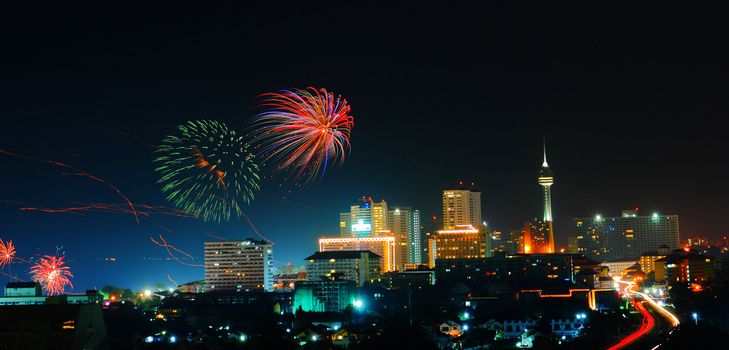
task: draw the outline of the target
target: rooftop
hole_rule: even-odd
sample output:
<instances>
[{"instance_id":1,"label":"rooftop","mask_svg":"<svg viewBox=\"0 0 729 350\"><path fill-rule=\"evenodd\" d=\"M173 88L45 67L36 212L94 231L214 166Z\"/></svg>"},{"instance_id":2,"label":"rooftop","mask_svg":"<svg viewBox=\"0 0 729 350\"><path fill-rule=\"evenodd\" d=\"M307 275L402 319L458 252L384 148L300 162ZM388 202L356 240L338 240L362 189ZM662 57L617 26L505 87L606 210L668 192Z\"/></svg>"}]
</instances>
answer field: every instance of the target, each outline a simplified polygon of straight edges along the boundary
<instances>
[{"instance_id":1,"label":"rooftop","mask_svg":"<svg viewBox=\"0 0 729 350\"><path fill-rule=\"evenodd\" d=\"M360 258L362 253L368 253L370 258L380 259L382 257L368 250L358 250L346 251L342 251L336 251L316 252L304 260L318 260L341 259L356 259Z\"/></svg>"},{"instance_id":2,"label":"rooftop","mask_svg":"<svg viewBox=\"0 0 729 350\"><path fill-rule=\"evenodd\" d=\"M36 282L9 282L6 284L6 288L35 288L38 283Z\"/></svg>"}]
</instances>

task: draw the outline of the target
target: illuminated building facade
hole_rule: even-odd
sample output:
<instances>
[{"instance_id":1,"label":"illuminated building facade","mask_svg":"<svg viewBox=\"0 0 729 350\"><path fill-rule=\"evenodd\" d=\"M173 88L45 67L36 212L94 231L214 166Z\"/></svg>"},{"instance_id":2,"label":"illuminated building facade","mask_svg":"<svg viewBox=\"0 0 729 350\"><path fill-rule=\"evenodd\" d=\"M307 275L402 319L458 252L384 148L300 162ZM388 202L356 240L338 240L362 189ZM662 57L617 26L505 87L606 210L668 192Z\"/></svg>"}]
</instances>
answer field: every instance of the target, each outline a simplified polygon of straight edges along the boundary
<instances>
[{"instance_id":1,"label":"illuminated building facade","mask_svg":"<svg viewBox=\"0 0 729 350\"><path fill-rule=\"evenodd\" d=\"M602 261L601 266L607 267L608 272L610 276L624 276L634 265L638 264L637 260L612 260L608 261Z\"/></svg>"},{"instance_id":2,"label":"illuminated building facade","mask_svg":"<svg viewBox=\"0 0 729 350\"><path fill-rule=\"evenodd\" d=\"M340 213L340 235L353 237L362 236L369 236L376 233L388 230L388 209L387 202L383 200L379 202L374 202L371 197L366 197L362 196L357 203L351 206L349 212Z\"/></svg>"},{"instance_id":3,"label":"illuminated building facade","mask_svg":"<svg viewBox=\"0 0 729 350\"><path fill-rule=\"evenodd\" d=\"M459 188L457 189L447 189L443 191L442 199L443 205L443 229L454 229L458 226L465 225L471 225L478 228L482 225L481 204L481 192L472 188L468 189ZM459 185L463 186L462 181Z\"/></svg>"},{"instance_id":4,"label":"illuminated building facade","mask_svg":"<svg viewBox=\"0 0 729 350\"><path fill-rule=\"evenodd\" d=\"M421 257L422 263L432 268L434 266L435 256L435 237L438 230L442 229L443 226L441 218L433 215L428 218L427 222L424 222L421 228L421 241L423 246L421 250Z\"/></svg>"},{"instance_id":5,"label":"illuminated building facade","mask_svg":"<svg viewBox=\"0 0 729 350\"><path fill-rule=\"evenodd\" d=\"M371 278L376 277L380 275L380 264L381 257L376 254L369 251L328 251L324 252L317 252L306 258L307 281L318 281L323 277L328 278L335 274L339 274L342 279L355 281L360 287Z\"/></svg>"},{"instance_id":6,"label":"illuminated building facade","mask_svg":"<svg viewBox=\"0 0 729 350\"><path fill-rule=\"evenodd\" d=\"M323 278L317 281L312 280L308 281L296 282L295 286L294 303L294 310L300 309L304 311L323 312L341 312L349 305L354 303L356 295L356 281L340 279L336 278Z\"/></svg>"},{"instance_id":7,"label":"illuminated building facade","mask_svg":"<svg viewBox=\"0 0 729 350\"><path fill-rule=\"evenodd\" d=\"M365 250L370 251L383 258L380 261L380 270L382 273L394 271L397 271L396 248L396 242L395 237L388 235L380 235L368 237L323 237L319 239L319 252L340 251L361 251Z\"/></svg>"},{"instance_id":8,"label":"illuminated building facade","mask_svg":"<svg viewBox=\"0 0 729 350\"><path fill-rule=\"evenodd\" d=\"M427 266L430 268L434 268L436 264L435 265L437 253L436 244L436 236L435 236L428 238L428 261Z\"/></svg>"},{"instance_id":9,"label":"illuminated building facade","mask_svg":"<svg viewBox=\"0 0 729 350\"><path fill-rule=\"evenodd\" d=\"M655 281L665 281L671 284L685 284L692 287L697 286L701 288L706 282L715 279L714 263L713 259L695 251L675 250L665 257L656 261Z\"/></svg>"},{"instance_id":10,"label":"illuminated building facade","mask_svg":"<svg viewBox=\"0 0 729 350\"><path fill-rule=\"evenodd\" d=\"M222 241L204 242L204 261L206 290L211 291L221 290L226 291L259 290L271 291L273 287L272 260L272 244L264 241L249 238L245 240Z\"/></svg>"},{"instance_id":11,"label":"illuminated building facade","mask_svg":"<svg viewBox=\"0 0 729 350\"><path fill-rule=\"evenodd\" d=\"M436 260L453 259L460 259L483 258L487 257L487 244L486 235L480 230L471 225L459 225L452 229L439 230L435 240Z\"/></svg>"},{"instance_id":12,"label":"illuminated building facade","mask_svg":"<svg viewBox=\"0 0 729 350\"><path fill-rule=\"evenodd\" d=\"M534 220L530 221L525 221L523 229L523 253L528 254L543 254L554 253L554 245L552 225L551 221Z\"/></svg>"},{"instance_id":13,"label":"illuminated building facade","mask_svg":"<svg viewBox=\"0 0 729 350\"><path fill-rule=\"evenodd\" d=\"M474 283L495 280L509 280L531 282L550 280L574 282L576 274L587 269L592 269L596 266L596 262L587 260L581 254L566 254L557 253L553 254L498 254L488 258L452 259L442 259L436 260L435 272L439 281L462 281L469 280Z\"/></svg>"},{"instance_id":14,"label":"illuminated building facade","mask_svg":"<svg viewBox=\"0 0 729 350\"><path fill-rule=\"evenodd\" d=\"M85 294L47 296L43 296L41 285L36 282L8 282L5 287L3 297L0 297L0 306L27 305L60 304L102 304L104 297L96 290L87 290Z\"/></svg>"},{"instance_id":15,"label":"illuminated building facade","mask_svg":"<svg viewBox=\"0 0 729 350\"><path fill-rule=\"evenodd\" d=\"M396 243L398 250L399 261L397 261L400 270L406 264L416 263L418 264L422 262L421 226L420 221L420 212L407 207L389 210L388 215L388 224L389 230L396 239Z\"/></svg>"},{"instance_id":16,"label":"illuminated building facade","mask_svg":"<svg viewBox=\"0 0 729 350\"><path fill-rule=\"evenodd\" d=\"M665 257L670 253L670 249L667 245L662 245L657 251L645 252L640 257L639 263L642 271L647 274L655 271L656 261Z\"/></svg>"},{"instance_id":17,"label":"illuminated building facade","mask_svg":"<svg viewBox=\"0 0 729 350\"><path fill-rule=\"evenodd\" d=\"M599 215L591 218L581 218L575 219L577 231L577 244L578 252L596 260L603 261L607 260L638 259L642 253L655 250L658 246L665 245L672 249L679 248L679 220L678 215L660 215L656 213L648 216L641 216L637 210L623 210L621 217L603 217Z\"/></svg>"}]
</instances>

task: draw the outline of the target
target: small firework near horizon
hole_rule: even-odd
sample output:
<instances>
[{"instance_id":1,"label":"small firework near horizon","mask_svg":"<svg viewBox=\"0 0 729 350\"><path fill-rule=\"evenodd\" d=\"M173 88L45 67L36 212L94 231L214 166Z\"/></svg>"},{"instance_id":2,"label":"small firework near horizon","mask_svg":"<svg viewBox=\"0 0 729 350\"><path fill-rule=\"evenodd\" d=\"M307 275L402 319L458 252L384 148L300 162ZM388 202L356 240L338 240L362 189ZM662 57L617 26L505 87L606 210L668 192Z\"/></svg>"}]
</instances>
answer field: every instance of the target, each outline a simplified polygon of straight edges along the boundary
<instances>
[{"instance_id":1,"label":"small firework near horizon","mask_svg":"<svg viewBox=\"0 0 729 350\"><path fill-rule=\"evenodd\" d=\"M62 294L67 285L74 287L69 278L69 277L73 277L69 267L64 263L64 256L59 257L46 255L45 257L41 257L37 263L31 269L31 273L33 280L41 284L42 287L50 296Z\"/></svg>"},{"instance_id":2,"label":"small firework near horizon","mask_svg":"<svg viewBox=\"0 0 729 350\"><path fill-rule=\"evenodd\" d=\"M12 241L8 241L4 242L0 238L0 268L10 264L15 256L16 252Z\"/></svg>"}]
</instances>

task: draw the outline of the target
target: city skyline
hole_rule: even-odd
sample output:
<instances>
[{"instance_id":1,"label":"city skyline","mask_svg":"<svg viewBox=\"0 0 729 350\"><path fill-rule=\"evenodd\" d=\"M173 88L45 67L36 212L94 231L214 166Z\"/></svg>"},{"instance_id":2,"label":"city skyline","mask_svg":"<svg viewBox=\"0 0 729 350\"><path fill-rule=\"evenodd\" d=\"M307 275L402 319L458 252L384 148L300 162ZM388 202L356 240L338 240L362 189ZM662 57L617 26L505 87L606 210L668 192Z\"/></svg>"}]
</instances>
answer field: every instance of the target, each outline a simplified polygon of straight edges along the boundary
<instances>
[{"instance_id":1,"label":"city skyline","mask_svg":"<svg viewBox=\"0 0 729 350\"><path fill-rule=\"evenodd\" d=\"M283 185L279 178L265 178L246 213L261 234L274 241L276 264L302 264L322 234L337 234L337 216L353 199L367 193L396 206L419 209L423 227L442 210L442 190L461 181L475 181L482 194L484 221L503 232L522 227L524 220L543 217L542 190L533 179L543 159L543 135L547 140L549 163L560 179L551 190L556 247L565 247L574 217L618 215L625 207L680 216L682 237L700 235L716 240L726 233L723 223L708 219L729 210L725 180L729 167L719 160L728 152L720 131L708 119L726 114L722 73L699 64L699 56L721 65L724 55L709 44L721 30L708 30L710 22L684 29L702 39L687 41L673 33L659 32L632 18L621 28L652 44L636 47L619 36L602 35L615 24L608 17L591 21L569 16L574 24L591 28L583 34L548 26L542 11L507 18L488 14L454 24L464 41L455 41L432 28L421 34L434 41L411 40L402 34L407 25L400 22L404 7L383 15L382 26L371 35L345 29L332 33L333 53L325 59L284 30L240 8L210 10L195 19L210 31L198 32L198 25L178 18L167 28L159 28L148 16L137 33L126 31L126 10L110 13L103 20L90 9L74 10L53 6L38 10L36 18L6 25L19 34L8 39L8 48L32 58L3 57L8 68L0 88L1 148L13 153L68 163L113 184L137 204L170 205L159 189L153 163L155 147L181 123L198 118L218 119L241 133L254 115L258 94L294 87L322 86L346 97L355 118L349 156L341 167L332 167L320 180L303 187ZM149 241L161 234L172 244L194 255L201 264L203 242L213 235L229 239L259 238L244 218L219 225L161 214L139 224L129 214L105 210L53 214L32 209L60 209L88 203L123 204L114 192L86 178L62 175L65 171L33 160L1 155L0 164L5 171L0 182L0 238L14 241L19 255L32 256L65 252L74 273L74 291L109 283L140 286L168 283L167 274L180 282L202 278L202 269L167 260L167 251ZM295 24L352 22L364 29L378 10L343 4L342 12L303 8L310 20L302 21L299 9L283 7L280 21ZM73 36L77 51L57 56L58 44ZM663 73L684 61L694 62L674 79ZM68 26L60 12L88 26ZM546 29L528 35L519 29L536 25ZM676 39L678 47L663 47L658 39ZM422 7L423 20L442 13ZM600 46L589 45L591 35L606 38ZM108 43L82 28L95 27ZM165 13L170 9L150 8L148 15ZM13 274L26 275L25 267L13 266ZM533 52L525 53L512 43L521 42ZM462 54L453 56L437 47L448 47ZM88 242L98 242L100 249L88 250ZM293 51L307 58L290 60ZM132 277L121 272L127 270L139 271ZM628 84L629 76L645 77ZM635 10L650 15L648 7ZM52 65L41 58L54 57Z\"/></svg>"},{"instance_id":2,"label":"city skyline","mask_svg":"<svg viewBox=\"0 0 729 350\"><path fill-rule=\"evenodd\" d=\"M38 349L354 349L675 349L720 347L729 334L729 227L723 219L729 208L729 143L721 123L729 113L729 32L725 4L579 2L420 2L270 1L162 3L33 1L8 3L0 13L0 319L0 347Z\"/></svg>"}]
</instances>

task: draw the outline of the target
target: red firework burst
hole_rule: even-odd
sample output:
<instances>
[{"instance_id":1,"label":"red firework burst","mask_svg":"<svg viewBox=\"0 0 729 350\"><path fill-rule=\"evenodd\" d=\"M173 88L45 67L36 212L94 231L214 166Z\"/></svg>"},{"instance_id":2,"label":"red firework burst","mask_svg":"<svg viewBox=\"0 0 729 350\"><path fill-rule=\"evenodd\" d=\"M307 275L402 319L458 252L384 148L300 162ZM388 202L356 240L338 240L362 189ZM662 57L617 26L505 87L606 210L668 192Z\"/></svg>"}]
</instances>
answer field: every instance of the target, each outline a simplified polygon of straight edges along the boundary
<instances>
[{"instance_id":1,"label":"red firework burst","mask_svg":"<svg viewBox=\"0 0 729 350\"><path fill-rule=\"evenodd\" d=\"M310 87L304 90L284 91L260 95L263 100L260 106L266 110L255 118L254 122L256 139L261 145L261 154L266 162L273 162L278 170L289 169L293 178L311 182L317 175L322 176L330 162L342 164L350 145L350 132L354 125L354 119L350 114L350 107L345 99L326 90Z\"/></svg>"},{"instance_id":2,"label":"red firework burst","mask_svg":"<svg viewBox=\"0 0 729 350\"><path fill-rule=\"evenodd\" d=\"M0 238L0 269L6 265L10 264L15 256L15 249L13 245L12 241L3 242Z\"/></svg>"},{"instance_id":3,"label":"red firework burst","mask_svg":"<svg viewBox=\"0 0 729 350\"><path fill-rule=\"evenodd\" d=\"M74 276L70 273L70 268L65 264L63 256L59 257L53 256L46 256L39 259L38 263L31 268L31 273L34 281L39 282L43 288L49 295L60 294L62 293L67 285L73 286L69 278Z\"/></svg>"}]
</instances>

